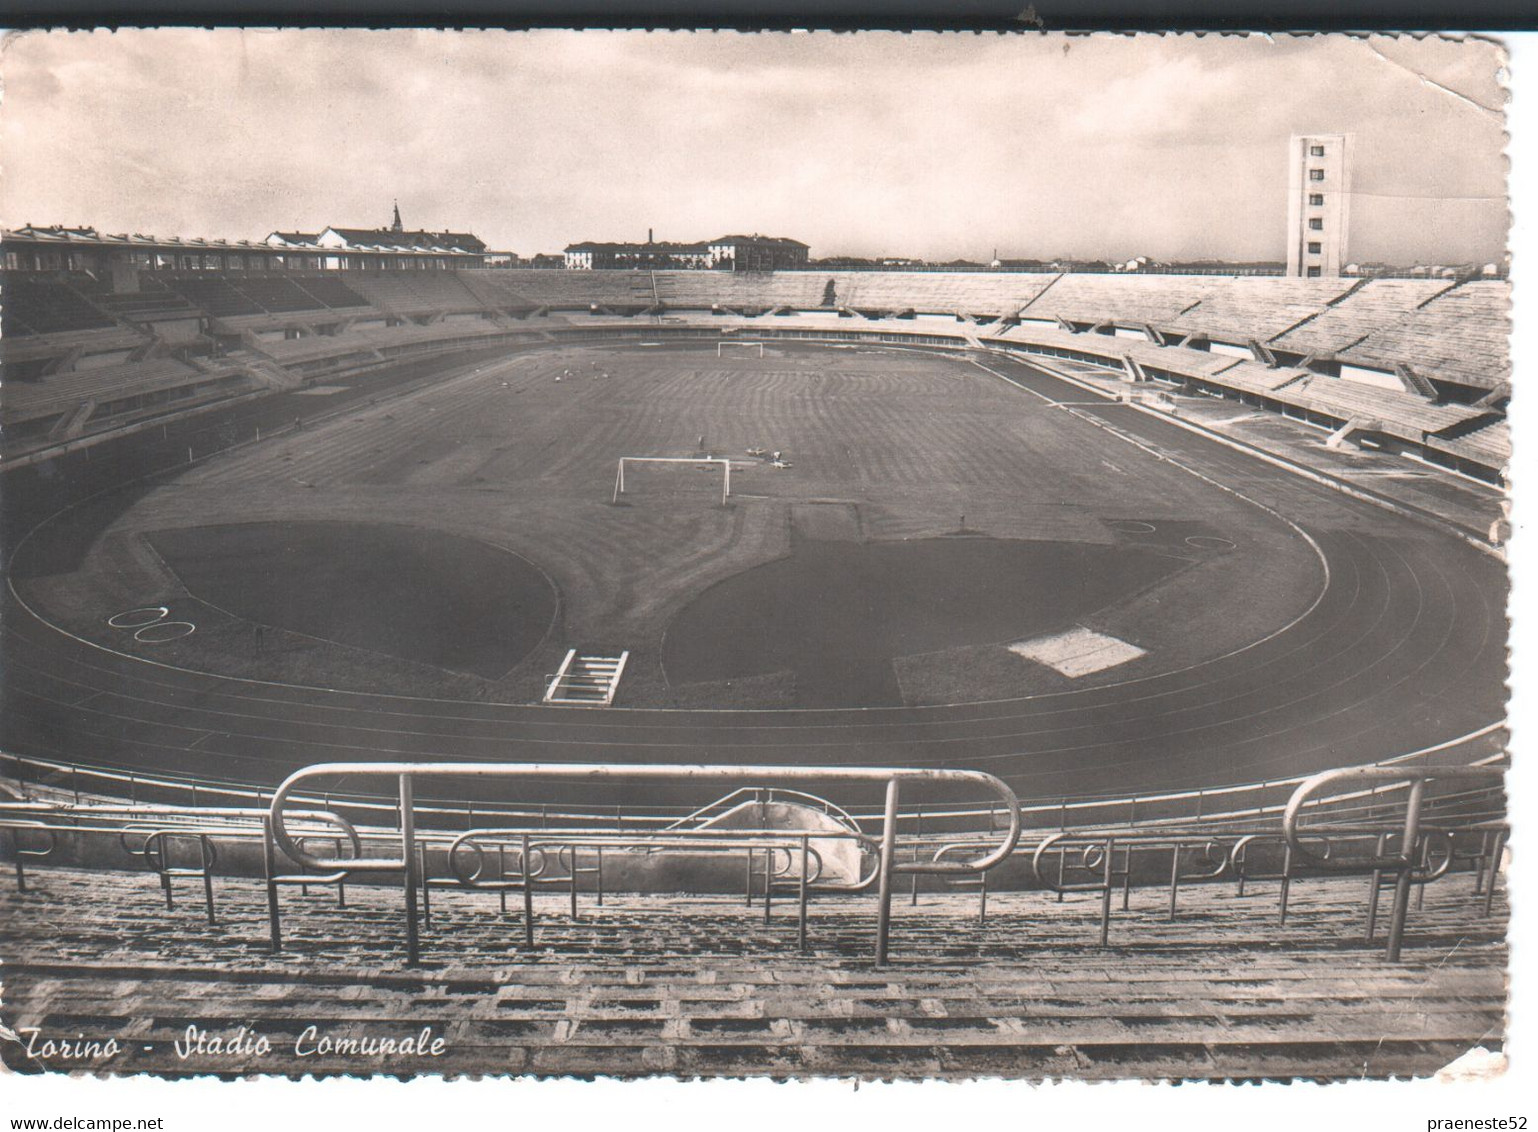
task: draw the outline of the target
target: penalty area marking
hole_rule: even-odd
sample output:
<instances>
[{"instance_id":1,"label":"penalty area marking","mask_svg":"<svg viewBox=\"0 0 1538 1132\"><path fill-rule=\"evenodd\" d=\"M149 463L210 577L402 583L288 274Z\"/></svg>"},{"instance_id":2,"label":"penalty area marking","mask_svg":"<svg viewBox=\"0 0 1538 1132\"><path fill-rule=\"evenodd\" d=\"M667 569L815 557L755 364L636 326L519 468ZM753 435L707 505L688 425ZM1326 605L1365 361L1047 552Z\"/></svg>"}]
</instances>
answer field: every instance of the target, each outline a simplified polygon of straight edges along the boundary
<instances>
[{"instance_id":1,"label":"penalty area marking","mask_svg":"<svg viewBox=\"0 0 1538 1132\"><path fill-rule=\"evenodd\" d=\"M1196 549L1206 549L1229 550L1236 548L1236 543L1226 538L1215 536L1206 536L1196 535L1186 537L1184 541L1186 545Z\"/></svg>"},{"instance_id":2,"label":"penalty area marking","mask_svg":"<svg viewBox=\"0 0 1538 1132\"><path fill-rule=\"evenodd\" d=\"M1009 652L1047 666L1070 678L1076 678L1119 666L1146 655L1148 651L1116 638L1079 626L1065 632L1017 642L1008 646Z\"/></svg>"}]
</instances>

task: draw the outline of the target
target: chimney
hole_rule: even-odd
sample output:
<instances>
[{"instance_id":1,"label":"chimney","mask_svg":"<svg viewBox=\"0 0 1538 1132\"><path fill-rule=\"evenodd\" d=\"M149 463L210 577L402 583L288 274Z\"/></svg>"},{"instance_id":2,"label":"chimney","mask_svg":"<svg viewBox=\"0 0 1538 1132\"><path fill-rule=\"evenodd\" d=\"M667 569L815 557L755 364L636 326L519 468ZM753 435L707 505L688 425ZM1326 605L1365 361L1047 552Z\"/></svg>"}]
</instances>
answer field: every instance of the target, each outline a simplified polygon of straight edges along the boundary
<instances>
[{"instance_id":1,"label":"chimney","mask_svg":"<svg viewBox=\"0 0 1538 1132\"><path fill-rule=\"evenodd\" d=\"M648 232L648 236L647 243L650 244L654 242L653 229L649 227Z\"/></svg>"}]
</instances>

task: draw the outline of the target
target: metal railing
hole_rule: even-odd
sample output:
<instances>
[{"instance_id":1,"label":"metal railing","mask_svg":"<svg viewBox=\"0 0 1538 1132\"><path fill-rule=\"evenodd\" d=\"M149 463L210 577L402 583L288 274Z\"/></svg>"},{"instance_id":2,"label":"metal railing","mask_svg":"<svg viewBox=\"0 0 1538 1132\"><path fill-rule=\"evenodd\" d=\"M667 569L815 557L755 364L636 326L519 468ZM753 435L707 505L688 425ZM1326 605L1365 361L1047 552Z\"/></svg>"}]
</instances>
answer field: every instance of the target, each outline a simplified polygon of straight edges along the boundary
<instances>
[{"instance_id":1,"label":"metal railing","mask_svg":"<svg viewBox=\"0 0 1538 1132\"><path fill-rule=\"evenodd\" d=\"M1372 873L1369 939L1372 935L1378 896L1384 877L1391 877L1394 891L1385 954L1392 963L1400 958L1408 915L1411 889L1446 874L1454 859L1451 830L1423 828L1428 789L1435 782L1497 784L1506 772L1502 765L1435 769L1368 767L1333 770L1311 776L1296 789L1283 814L1283 836L1292 855L1317 870L1341 873ZM1318 806L1332 791L1358 797L1372 789L1386 785L1405 788L1403 816L1397 827L1397 848L1391 846L1394 835L1380 828L1369 853L1352 855L1349 859L1318 849L1318 832L1305 824L1309 806ZM1445 853L1440 860L1432 860L1432 841L1445 841ZM1493 890L1499 856L1494 856L1489 884Z\"/></svg>"},{"instance_id":2,"label":"metal railing","mask_svg":"<svg viewBox=\"0 0 1538 1132\"><path fill-rule=\"evenodd\" d=\"M1047 829L1176 826L1190 823L1252 825L1259 819L1281 815L1292 792L1308 778L1305 774L1231 785L1140 793L1086 793L1041 800L1019 807L1023 829ZM77 801L86 793L140 801L156 800L202 806L210 802L267 807L273 790L192 776L156 775L0 752L0 768L24 784L32 783L75 795ZM630 805L626 807L534 804L482 800L450 803L419 802L416 813L442 827L473 828L479 820L535 819L551 827L567 822L585 827L608 821L616 827L668 826L689 815L675 807ZM1491 724L1468 734L1373 764L1381 766L1420 767L1478 765L1503 758L1504 724ZM353 817L394 814L395 802L353 791L322 791L300 797L318 809L345 810ZM956 804L900 814L898 820L905 833L921 825L934 830L976 821L981 811L975 806ZM857 823L882 820L880 809L851 809L846 816Z\"/></svg>"},{"instance_id":3,"label":"metal railing","mask_svg":"<svg viewBox=\"0 0 1538 1132\"><path fill-rule=\"evenodd\" d=\"M28 891L26 882L25 863L27 859L45 859L53 853L57 845L56 833L43 821L30 819L14 819L5 823L11 834L15 880L18 893L24 894ZM23 831L40 835L44 843L30 846L24 843L22 836Z\"/></svg>"},{"instance_id":4,"label":"metal railing","mask_svg":"<svg viewBox=\"0 0 1538 1132\"><path fill-rule=\"evenodd\" d=\"M1121 888L1123 912L1129 908L1136 856L1169 854L1170 860L1168 875L1168 919L1176 916L1179 889L1181 882L1215 880L1230 867L1226 838L1217 833L1201 831L1190 833L1112 831L1108 832L1058 832L1039 840L1031 856L1031 868L1039 886L1062 896L1069 893L1090 893L1100 895L1099 946L1108 946L1114 890ZM1095 879L1083 881L1067 880L1070 871L1088 873ZM1045 868L1051 860L1056 868Z\"/></svg>"},{"instance_id":5,"label":"metal railing","mask_svg":"<svg viewBox=\"0 0 1538 1132\"><path fill-rule=\"evenodd\" d=\"M979 772L876 768L383 763L317 765L290 777L268 809L206 807L179 810L150 806L26 802L0 803L0 830L9 831L19 891L26 892L24 864L53 854L63 833L109 835L158 875L170 908L174 879L201 879L208 920L214 922L213 875L221 844L260 844L274 950L282 947L278 901L280 886L336 886L338 904L345 906L345 883L356 874L399 873L406 888L408 960L419 958L412 888L420 892L423 923L431 927L431 886L486 890L524 895L526 943L533 944L532 892L541 885L568 889L575 919L580 876L593 876L602 904L604 851L637 850L747 856L747 902L761 892L767 924L775 891L798 892L801 947L807 947L807 904L813 893L879 890L877 961L886 961L892 885L898 874L968 880L980 890L979 921L986 920L989 870L1016 855L1029 855L1037 884L1046 891L1100 896L1100 944L1108 943L1113 891L1120 886L1125 911L1133 884L1161 886L1159 854L1167 861L1168 915L1174 919L1181 884L1234 876L1242 891L1249 880L1281 880L1280 920L1286 922L1289 888L1300 877L1334 874L1370 876L1366 939L1373 941L1384 886L1394 889L1388 945L1390 960L1399 958L1412 891L1419 906L1427 884L1466 862L1488 917L1510 828L1504 820L1503 767L1347 769L1314 776L1297 787L1279 824L1152 826L1143 829L1061 830L1021 837L1018 803L999 780ZM722 781L737 777L885 784L888 802L879 834L850 829L596 827L547 830L512 825L449 831L416 827L411 785L415 778L470 776ZM995 795L988 827L959 840L949 831L898 837L898 792L908 782L970 783ZM401 828L358 829L339 813L298 807L296 785L328 774L388 776L395 784ZM737 789L696 815L740 799L825 800L788 787ZM825 876L827 842L859 846L858 872ZM429 848L446 871L430 875Z\"/></svg>"},{"instance_id":6,"label":"metal railing","mask_svg":"<svg viewBox=\"0 0 1538 1132\"><path fill-rule=\"evenodd\" d=\"M1019 837L1021 821L1018 800L1012 790L995 776L979 771L957 769L765 766L377 762L317 764L293 773L278 787L270 805L270 834L279 848L299 863L313 869L402 874L408 964L420 961L417 901L422 879L417 843L416 783L425 779L577 780L586 783L609 781L851 783L880 784L885 790L876 881L879 892L874 962L884 966L888 955L893 880L897 873L951 875L984 872L1009 857ZM352 779L390 779L396 783L396 806L399 818L399 851L391 856L365 859L321 857L306 851L287 829L285 808L302 783L339 775ZM934 784L980 788L994 797L1007 813L1007 828L998 843L965 860L898 861L898 812L903 784Z\"/></svg>"},{"instance_id":7,"label":"metal railing","mask_svg":"<svg viewBox=\"0 0 1538 1132\"><path fill-rule=\"evenodd\" d=\"M283 875L266 832L268 810L233 807L209 807L181 810L141 805L81 805L22 802L0 804L0 828L12 831L18 893L27 893L23 858L47 859L59 848L59 835L93 834L112 837L128 857L137 859L158 876L168 911L174 907L174 880L197 879L202 883L206 919L211 925L216 922L213 876L220 857L220 845L244 843L262 846L264 878L275 908L275 885L336 885L342 902L345 873L329 875ZM301 845L317 838L350 844L355 855L362 856L362 838L347 818L327 811L307 809L289 811L290 818L319 828L295 835ZM42 847L27 847L18 839L21 832L41 834L47 841ZM192 860L188 863L187 847L192 847ZM277 930L274 912L274 939Z\"/></svg>"},{"instance_id":8,"label":"metal railing","mask_svg":"<svg viewBox=\"0 0 1538 1132\"><path fill-rule=\"evenodd\" d=\"M522 893L525 947L535 946L534 890L541 885L568 889L571 920L578 920L579 879L585 874L593 877L597 904L602 905L604 890L604 853L634 849L649 853L682 851L704 855L747 854L746 896L751 907L755 884L754 864L762 854L764 921L769 924L773 888L796 884L799 893L799 947L807 950L809 898L812 892L863 891L877 878L875 868L856 882L822 882L823 857L811 840L825 840L828 835L798 834L776 829L700 830L685 833L651 832L630 835L601 831L574 837L562 832L555 840L496 828L463 832L449 845L445 857L454 877L443 884L498 892L504 914L508 892ZM427 911L430 888L440 880L427 874L425 853L422 857L424 922L430 922ZM582 865L580 853L590 852L592 865ZM852 833L860 841L871 840Z\"/></svg>"}]
</instances>

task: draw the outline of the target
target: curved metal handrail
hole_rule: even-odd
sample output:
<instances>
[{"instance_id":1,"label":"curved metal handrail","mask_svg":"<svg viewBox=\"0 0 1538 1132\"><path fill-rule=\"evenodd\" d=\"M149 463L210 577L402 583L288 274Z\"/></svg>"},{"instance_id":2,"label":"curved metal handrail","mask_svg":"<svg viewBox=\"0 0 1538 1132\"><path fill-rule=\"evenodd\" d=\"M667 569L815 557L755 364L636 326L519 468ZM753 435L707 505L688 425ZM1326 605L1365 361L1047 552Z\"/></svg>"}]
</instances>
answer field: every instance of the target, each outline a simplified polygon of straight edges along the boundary
<instances>
[{"instance_id":1,"label":"curved metal handrail","mask_svg":"<svg viewBox=\"0 0 1538 1132\"><path fill-rule=\"evenodd\" d=\"M1489 781L1503 778L1506 768L1501 766L1425 769L1374 767L1348 768L1322 772L1307 779L1295 790L1283 813L1282 835L1300 857L1320 868L1359 871L1373 868L1396 869L1402 866L1413 867L1414 837L1422 832L1451 833L1446 830L1422 829L1421 818L1425 801L1424 787L1433 781ZM1411 790L1405 801L1406 817L1402 823L1352 827L1323 827L1328 834L1338 836L1351 832L1371 833L1400 832L1409 837L1395 853L1375 854L1366 860L1334 861L1314 854L1304 842L1319 835L1301 824L1305 808L1329 787L1340 785L1355 786L1380 784L1407 785Z\"/></svg>"},{"instance_id":2,"label":"curved metal handrail","mask_svg":"<svg viewBox=\"0 0 1538 1132\"><path fill-rule=\"evenodd\" d=\"M219 854L211 831L194 829L175 828L154 830L147 835L139 853L151 869L163 877L170 876L200 876L214 868L217 863ZM195 868L177 867L170 864L168 839L177 837L196 840L200 847L201 865Z\"/></svg>"},{"instance_id":3,"label":"curved metal handrail","mask_svg":"<svg viewBox=\"0 0 1538 1132\"><path fill-rule=\"evenodd\" d=\"M1010 824L997 848L974 861L950 863L953 867L941 872L989 869L1007 857L1018 840L1020 827L1018 798L1002 780L986 772L945 768L860 768L785 766L468 763L317 763L293 773L277 788L269 808L274 840L293 858L319 870L340 867L337 861L305 853L294 841L286 825L286 802L303 781L326 776L389 777L410 780L433 777L484 777L546 779L724 781L733 779L867 782L871 783L920 782L972 783L995 793L1005 805ZM369 859L352 867L381 872L398 871L405 867L404 856ZM899 871L913 871L910 864Z\"/></svg>"},{"instance_id":4,"label":"curved metal handrail","mask_svg":"<svg viewBox=\"0 0 1538 1132\"><path fill-rule=\"evenodd\" d=\"M494 847L505 851L509 848L516 849L519 875L518 880L508 880L504 874L493 881L484 881L480 879L486 865L485 854L481 841L489 836L503 832L494 830L473 830L462 833L451 843L447 852L447 861L458 882L467 887L495 889L521 887L525 875L532 880L540 878L549 864L544 848L529 847L530 866L526 874L522 870L524 845L522 837L505 835L497 837ZM460 852L467 848L474 853L474 869L467 873L460 865Z\"/></svg>"},{"instance_id":5,"label":"curved metal handrail","mask_svg":"<svg viewBox=\"0 0 1538 1132\"><path fill-rule=\"evenodd\" d=\"M1240 879L1269 879L1269 877L1249 872L1249 851L1251 846L1269 843L1274 843L1285 846L1288 842L1284 833L1249 833L1239 838L1230 849L1229 857L1232 870ZM1334 854L1334 844L1325 833L1313 833L1307 835L1324 843L1317 857L1321 860L1328 860Z\"/></svg>"},{"instance_id":6,"label":"curved metal handrail","mask_svg":"<svg viewBox=\"0 0 1538 1132\"><path fill-rule=\"evenodd\" d=\"M48 857L57 847L57 832L42 821L24 820L7 820L2 824L13 831L13 836L22 829L43 834L47 844L41 848L28 848L21 845L18 837L13 851L18 855L36 859Z\"/></svg>"},{"instance_id":7,"label":"curved metal handrail","mask_svg":"<svg viewBox=\"0 0 1538 1132\"><path fill-rule=\"evenodd\" d=\"M1031 867L1036 880L1045 888L1058 893L1101 891L1110 883L1108 855L1114 852L1118 839L1113 835L1096 838L1081 838L1069 832L1058 832L1048 836L1038 843L1031 856ZM1042 863L1049 853L1055 850L1061 855L1065 866L1071 849L1078 850L1080 860L1072 867L1085 872L1107 872L1101 881L1068 884L1050 877L1042 871Z\"/></svg>"},{"instance_id":8,"label":"curved metal handrail","mask_svg":"<svg viewBox=\"0 0 1538 1132\"><path fill-rule=\"evenodd\" d=\"M1283 813L1283 833L1290 849L1316 867L1339 872L1372 872L1374 911L1381 877L1386 873L1394 878L1394 895L1385 953L1388 962L1399 961L1408 914L1410 889L1446 874L1455 857L1454 830L1421 826L1428 785L1434 782L1494 781L1503 777L1507 768L1497 765L1448 768L1369 767L1340 769L1313 775L1296 788ZM1305 843L1311 834L1301 823L1306 807L1333 789L1372 788L1384 784L1409 787L1404 799L1404 816L1397 828L1381 826L1381 838L1370 856L1349 861L1322 858L1311 852ZM1446 854L1435 864L1422 864L1422 854L1428 851L1432 838L1443 838ZM1385 852L1388 838L1398 834L1398 847Z\"/></svg>"},{"instance_id":9,"label":"curved metal handrail","mask_svg":"<svg viewBox=\"0 0 1538 1132\"><path fill-rule=\"evenodd\" d=\"M18 893L27 893L25 869L26 859L43 860L54 852L58 845L56 832L43 822L27 819L0 819L0 826L11 829L13 841L14 871ZM22 830L42 834L47 844L40 848L28 848L22 844L20 834Z\"/></svg>"},{"instance_id":10,"label":"curved metal handrail","mask_svg":"<svg viewBox=\"0 0 1538 1132\"><path fill-rule=\"evenodd\" d=\"M416 906L420 863L416 858L415 781L422 778L560 779L565 781L784 782L858 782L884 785L886 795L876 880L879 887L876 963L885 964L889 934L892 881L896 873L948 874L986 871L1009 857L1019 839L1021 824L1019 801L1011 788L996 776L981 771L943 768L818 767L770 765L578 764L365 762L316 764L292 773L276 790L269 806L268 835L284 852L303 865L322 871L339 870L402 873L405 891L408 963L416 963L419 951ZM399 855L346 861L310 853L297 843L287 825L286 802L304 782L327 776L396 779L400 826ZM1008 818L1006 830L996 846L967 861L898 862L896 849L898 804L903 783L928 783L980 786L1003 803Z\"/></svg>"},{"instance_id":11,"label":"curved metal handrail","mask_svg":"<svg viewBox=\"0 0 1538 1132\"><path fill-rule=\"evenodd\" d=\"M1081 860L1073 867L1083 871L1103 871L1107 854L1119 849L1128 852L1161 852L1199 849L1209 863L1201 872L1182 874L1182 880L1215 880L1228 870L1231 851L1218 851L1228 838L1222 831L1197 831L1172 835L1165 833L1142 834L1128 831L1087 833L1070 830L1054 832L1041 840L1032 853L1032 870L1038 882L1051 891L1062 893L1102 890L1104 881L1081 884L1065 884L1042 871L1042 862L1053 851L1065 855L1078 850Z\"/></svg>"},{"instance_id":12,"label":"curved metal handrail","mask_svg":"<svg viewBox=\"0 0 1538 1132\"><path fill-rule=\"evenodd\" d=\"M363 859L362 840L354 825L342 815L321 811L314 811L310 814L314 820L324 820L336 825L341 830L339 834L317 834L300 835L298 841L301 847L310 839L327 839L334 840L340 837L345 837L351 849L353 860ZM326 884L338 884L350 879L351 869L343 869L328 873L311 875L306 872L307 882L319 885Z\"/></svg>"},{"instance_id":13,"label":"curved metal handrail","mask_svg":"<svg viewBox=\"0 0 1538 1132\"><path fill-rule=\"evenodd\" d=\"M656 833L601 832L575 837L556 834L528 840L532 866L528 877L537 880L543 875L552 854L564 863L566 852L577 848L682 850L701 853L722 853L749 848L770 853L774 878L789 877L796 873L796 858L807 835L774 834L765 836L754 831L720 831L719 837L703 838L696 832L669 836ZM500 847L521 852L525 835L496 829L463 831L452 843L448 853L450 868L459 882L467 887L498 888L498 882L479 880L485 865L485 850ZM823 856L815 847L808 845L808 884L817 884L824 868ZM463 849L474 853L474 868L461 864ZM843 890L843 886L828 882L822 891ZM522 887L521 869L519 878L507 882L511 888ZM779 854L785 854L781 865Z\"/></svg>"}]
</instances>

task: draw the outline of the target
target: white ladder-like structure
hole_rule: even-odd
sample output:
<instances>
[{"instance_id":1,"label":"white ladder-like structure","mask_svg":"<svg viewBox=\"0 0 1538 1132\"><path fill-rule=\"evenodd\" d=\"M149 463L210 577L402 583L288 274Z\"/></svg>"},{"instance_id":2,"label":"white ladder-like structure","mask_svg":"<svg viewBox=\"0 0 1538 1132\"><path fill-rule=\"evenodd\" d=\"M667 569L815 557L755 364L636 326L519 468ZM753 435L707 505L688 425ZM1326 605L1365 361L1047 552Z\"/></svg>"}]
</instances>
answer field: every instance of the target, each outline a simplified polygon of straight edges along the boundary
<instances>
[{"instance_id":1,"label":"white ladder-like structure","mask_svg":"<svg viewBox=\"0 0 1538 1132\"><path fill-rule=\"evenodd\" d=\"M569 650L558 670L547 682L542 702L549 704L602 707L611 705L629 657L628 650L621 652L617 657L579 654L575 648Z\"/></svg>"}]
</instances>

